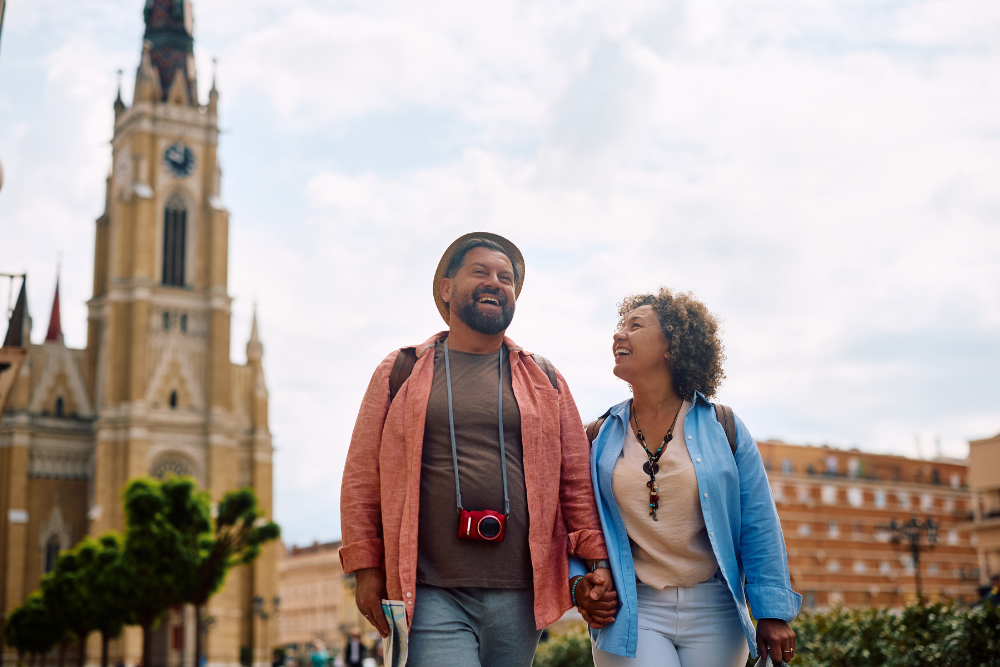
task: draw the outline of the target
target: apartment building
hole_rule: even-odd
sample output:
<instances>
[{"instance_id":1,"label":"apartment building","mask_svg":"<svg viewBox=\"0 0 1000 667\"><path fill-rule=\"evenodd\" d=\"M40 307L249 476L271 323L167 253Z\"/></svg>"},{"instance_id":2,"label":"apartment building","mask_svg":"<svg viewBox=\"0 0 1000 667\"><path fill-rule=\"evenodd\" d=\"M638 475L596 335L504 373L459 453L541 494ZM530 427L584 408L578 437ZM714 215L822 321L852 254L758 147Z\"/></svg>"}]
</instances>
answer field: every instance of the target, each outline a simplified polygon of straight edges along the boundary
<instances>
[{"instance_id":1,"label":"apartment building","mask_svg":"<svg viewBox=\"0 0 1000 667\"><path fill-rule=\"evenodd\" d=\"M1000 572L1000 434L991 438L970 442L969 469L969 479L972 495L972 521L968 526L977 536L978 563L980 572L980 584L987 585L992 575Z\"/></svg>"},{"instance_id":2,"label":"apartment building","mask_svg":"<svg viewBox=\"0 0 1000 667\"><path fill-rule=\"evenodd\" d=\"M364 641L371 645L377 638L377 633L357 609L354 598L354 575L344 575L339 559L338 553L342 542L316 543L309 546L287 548L282 544L278 562L278 588L281 600L281 613L278 620L278 638L281 645L300 649L320 639L329 647L339 649L343 647L350 629L354 627L361 628Z\"/></svg>"},{"instance_id":3,"label":"apartment building","mask_svg":"<svg viewBox=\"0 0 1000 667\"><path fill-rule=\"evenodd\" d=\"M923 594L930 599L976 600L979 575L975 533L968 524L971 510L967 462L953 459L921 460L820 447L792 445L778 441L761 441L759 445L778 510L787 547L792 587L803 595L803 608L825 608L838 604L853 607L902 605L916 598L916 566L909 550L892 544L886 525L894 518L901 522L913 517L932 517L939 527L934 548L918 556Z\"/></svg>"}]
</instances>

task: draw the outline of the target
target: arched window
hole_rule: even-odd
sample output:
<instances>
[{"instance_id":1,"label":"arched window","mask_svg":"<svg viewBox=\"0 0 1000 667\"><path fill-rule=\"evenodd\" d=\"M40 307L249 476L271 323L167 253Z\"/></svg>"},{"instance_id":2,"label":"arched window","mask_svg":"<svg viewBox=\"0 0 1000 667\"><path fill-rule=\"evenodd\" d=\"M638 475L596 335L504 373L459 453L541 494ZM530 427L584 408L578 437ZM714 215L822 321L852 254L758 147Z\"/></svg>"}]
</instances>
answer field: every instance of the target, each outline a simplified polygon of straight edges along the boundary
<instances>
[{"instance_id":1,"label":"arched window","mask_svg":"<svg viewBox=\"0 0 1000 667\"><path fill-rule=\"evenodd\" d=\"M185 286L185 258L187 211L182 197L175 192L168 200L164 210L162 280L163 285L180 286Z\"/></svg>"},{"instance_id":2,"label":"arched window","mask_svg":"<svg viewBox=\"0 0 1000 667\"><path fill-rule=\"evenodd\" d=\"M61 396L56 398L55 407L55 412L57 417L64 417L65 407L64 399Z\"/></svg>"},{"instance_id":3,"label":"arched window","mask_svg":"<svg viewBox=\"0 0 1000 667\"><path fill-rule=\"evenodd\" d=\"M169 404L170 408L175 409L177 408L178 400L178 396L176 391L171 391L169 398Z\"/></svg>"},{"instance_id":4,"label":"arched window","mask_svg":"<svg viewBox=\"0 0 1000 667\"><path fill-rule=\"evenodd\" d=\"M185 458L178 455L167 454L156 461L151 467L150 472L151 476L158 479L165 479L168 475L187 476L193 476L193 471L190 462Z\"/></svg>"},{"instance_id":5,"label":"arched window","mask_svg":"<svg viewBox=\"0 0 1000 667\"><path fill-rule=\"evenodd\" d=\"M56 560L61 550L61 545L58 536L54 535L49 538L46 544L45 551L45 555L44 570L46 573L51 572L54 568Z\"/></svg>"}]
</instances>

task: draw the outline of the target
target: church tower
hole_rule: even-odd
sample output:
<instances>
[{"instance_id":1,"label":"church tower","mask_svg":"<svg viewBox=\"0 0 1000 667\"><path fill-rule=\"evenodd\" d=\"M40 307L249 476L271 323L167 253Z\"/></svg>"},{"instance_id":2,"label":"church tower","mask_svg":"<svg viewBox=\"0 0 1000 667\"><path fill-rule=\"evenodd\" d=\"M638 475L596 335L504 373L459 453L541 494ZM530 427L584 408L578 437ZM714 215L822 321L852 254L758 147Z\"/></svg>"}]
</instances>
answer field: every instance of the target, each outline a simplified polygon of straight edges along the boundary
<instances>
[{"instance_id":1,"label":"church tower","mask_svg":"<svg viewBox=\"0 0 1000 667\"><path fill-rule=\"evenodd\" d=\"M31 346L16 396L0 427L0 445L23 443L23 467L0 465L0 477L25 468L24 496L1 503L23 512L25 548L0 561L3 571L0 589L4 609L11 608L36 586L47 565L34 544L49 539L53 553L72 546L85 535L124 529L122 490L130 479L141 476L190 475L217 501L229 490L252 486L268 519L272 517L272 451L261 343L255 314L245 365L230 362L231 298L227 292L229 216L220 199L218 96L214 81L204 105L199 99L193 52L193 20L190 0L145 0L145 29L131 108L123 102L120 87L114 105L111 172L107 178L105 212L97 219L92 298L89 302L87 350L65 349L58 318L58 291L46 343ZM237 665L249 649L256 664L270 664L270 648L276 644L277 624L259 620L275 606L277 547L271 545L253 565L230 573L224 588L210 601L205 615L214 618L205 642L208 665ZM173 610L157 630L154 667L194 667L194 610ZM135 665L141 654L141 634L131 627L113 647L112 662ZM59 481L56 463L47 464L46 451L68 451L71 436L75 487ZM32 484L33 475L48 475L49 485ZM0 478L0 483L20 484L20 480Z\"/></svg>"}]
</instances>

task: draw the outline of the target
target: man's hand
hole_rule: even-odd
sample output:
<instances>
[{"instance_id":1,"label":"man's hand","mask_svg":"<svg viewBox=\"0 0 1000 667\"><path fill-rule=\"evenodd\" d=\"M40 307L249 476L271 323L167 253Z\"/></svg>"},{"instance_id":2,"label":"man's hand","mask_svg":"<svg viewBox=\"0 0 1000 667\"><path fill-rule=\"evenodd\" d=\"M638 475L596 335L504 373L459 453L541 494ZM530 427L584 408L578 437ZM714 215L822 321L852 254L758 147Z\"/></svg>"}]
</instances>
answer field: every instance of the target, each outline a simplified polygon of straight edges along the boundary
<instances>
[{"instance_id":1,"label":"man's hand","mask_svg":"<svg viewBox=\"0 0 1000 667\"><path fill-rule=\"evenodd\" d=\"M757 624L756 637L759 657L769 653L774 663L787 662L794 658L796 638L794 632L785 621L778 619L760 619Z\"/></svg>"},{"instance_id":2,"label":"man's hand","mask_svg":"<svg viewBox=\"0 0 1000 667\"><path fill-rule=\"evenodd\" d=\"M356 583L356 602L357 606L364 616L379 632L384 639L389 633L389 627L384 615L381 604L382 599L387 597L386 586L386 577L380 568L364 568L354 572Z\"/></svg>"},{"instance_id":3,"label":"man's hand","mask_svg":"<svg viewBox=\"0 0 1000 667\"><path fill-rule=\"evenodd\" d=\"M591 628L596 629L602 628L612 623L615 619L614 615L618 607L617 594L613 589L613 581L610 571L605 568L600 568L580 579L576 589L576 599L581 615Z\"/></svg>"}]
</instances>

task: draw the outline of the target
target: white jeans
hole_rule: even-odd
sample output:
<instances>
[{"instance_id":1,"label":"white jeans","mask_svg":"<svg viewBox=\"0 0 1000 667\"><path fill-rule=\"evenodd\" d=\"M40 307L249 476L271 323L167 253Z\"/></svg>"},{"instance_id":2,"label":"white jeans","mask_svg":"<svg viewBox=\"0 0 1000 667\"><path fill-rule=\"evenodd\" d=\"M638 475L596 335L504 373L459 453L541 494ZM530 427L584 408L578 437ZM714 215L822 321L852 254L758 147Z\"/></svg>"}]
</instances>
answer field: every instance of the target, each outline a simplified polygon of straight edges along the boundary
<instances>
[{"instance_id":1,"label":"white jeans","mask_svg":"<svg viewBox=\"0 0 1000 667\"><path fill-rule=\"evenodd\" d=\"M597 649L593 650L595 667L744 667L749 651L736 605L722 576L718 573L707 581L690 587L667 587L661 591L637 581L638 611L638 641L636 658L626 658Z\"/></svg>"}]
</instances>

